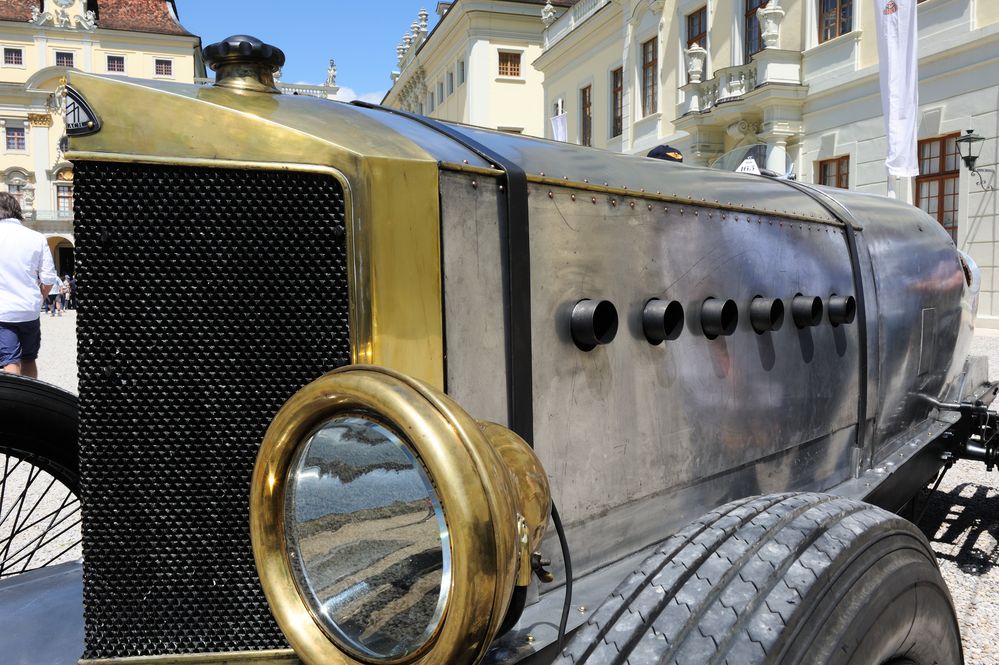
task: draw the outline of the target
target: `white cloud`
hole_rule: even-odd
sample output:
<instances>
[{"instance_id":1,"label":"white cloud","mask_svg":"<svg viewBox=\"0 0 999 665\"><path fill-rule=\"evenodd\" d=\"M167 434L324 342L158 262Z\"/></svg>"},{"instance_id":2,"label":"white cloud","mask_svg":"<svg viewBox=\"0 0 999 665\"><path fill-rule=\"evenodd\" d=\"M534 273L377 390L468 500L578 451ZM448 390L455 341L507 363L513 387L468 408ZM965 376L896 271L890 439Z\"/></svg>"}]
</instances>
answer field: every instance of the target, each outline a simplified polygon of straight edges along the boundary
<instances>
[{"instance_id":1,"label":"white cloud","mask_svg":"<svg viewBox=\"0 0 999 665\"><path fill-rule=\"evenodd\" d=\"M342 101L351 101L357 99L371 103L380 103L385 95L385 91L368 92L359 94L351 88L347 87L340 87L335 99Z\"/></svg>"}]
</instances>

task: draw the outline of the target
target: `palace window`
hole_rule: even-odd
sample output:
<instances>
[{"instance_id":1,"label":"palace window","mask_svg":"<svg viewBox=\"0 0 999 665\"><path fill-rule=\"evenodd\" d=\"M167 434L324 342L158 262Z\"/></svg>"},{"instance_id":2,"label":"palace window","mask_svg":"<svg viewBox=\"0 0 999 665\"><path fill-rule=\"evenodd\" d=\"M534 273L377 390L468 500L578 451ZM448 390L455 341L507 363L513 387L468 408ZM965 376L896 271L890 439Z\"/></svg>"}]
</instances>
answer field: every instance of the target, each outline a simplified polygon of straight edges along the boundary
<instances>
[{"instance_id":1,"label":"palace window","mask_svg":"<svg viewBox=\"0 0 999 665\"><path fill-rule=\"evenodd\" d=\"M73 213L73 185L58 184L57 187L57 213L60 218L71 217Z\"/></svg>"},{"instance_id":2,"label":"palace window","mask_svg":"<svg viewBox=\"0 0 999 665\"><path fill-rule=\"evenodd\" d=\"M686 27L687 33L686 48L688 49L696 45L706 49L707 35L707 15L706 6L701 8L686 16Z\"/></svg>"},{"instance_id":3,"label":"palace window","mask_svg":"<svg viewBox=\"0 0 999 665\"><path fill-rule=\"evenodd\" d=\"M844 156L827 160L823 160L818 163L819 183L827 186L849 189L849 156Z\"/></svg>"},{"instance_id":4,"label":"palace window","mask_svg":"<svg viewBox=\"0 0 999 665\"><path fill-rule=\"evenodd\" d=\"M643 117L653 114L657 111L657 41L656 37L642 44L642 113Z\"/></svg>"},{"instance_id":5,"label":"palace window","mask_svg":"<svg viewBox=\"0 0 999 665\"><path fill-rule=\"evenodd\" d=\"M916 196L916 205L938 221L950 234L953 239L957 238L959 168L960 157L956 142L959 133L926 140L918 142L919 169L920 175L915 178Z\"/></svg>"},{"instance_id":6,"label":"palace window","mask_svg":"<svg viewBox=\"0 0 999 665\"><path fill-rule=\"evenodd\" d=\"M70 68L74 66L74 54L71 52L56 52L55 55L56 66Z\"/></svg>"},{"instance_id":7,"label":"palace window","mask_svg":"<svg viewBox=\"0 0 999 665\"><path fill-rule=\"evenodd\" d=\"M155 59L155 76L173 77L173 64L172 60L164 59Z\"/></svg>"},{"instance_id":8,"label":"palace window","mask_svg":"<svg viewBox=\"0 0 999 665\"><path fill-rule=\"evenodd\" d=\"M19 48L15 48L5 47L3 50L3 64L9 66L24 66L23 50Z\"/></svg>"},{"instance_id":9,"label":"palace window","mask_svg":"<svg viewBox=\"0 0 999 665\"><path fill-rule=\"evenodd\" d=\"M687 38L686 46L689 48L696 44L702 47L706 47L707 35L707 17L706 6L701 8L686 16Z\"/></svg>"},{"instance_id":10,"label":"palace window","mask_svg":"<svg viewBox=\"0 0 999 665\"><path fill-rule=\"evenodd\" d=\"M852 10L853 0L819 0L819 42L822 43L851 32L852 28Z\"/></svg>"},{"instance_id":11,"label":"palace window","mask_svg":"<svg viewBox=\"0 0 999 665\"><path fill-rule=\"evenodd\" d=\"M611 136L615 137L623 134L623 68L619 68L612 71L611 76L611 115L612 119Z\"/></svg>"},{"instance_id":12,"label":"palace window","mask_svg":"<svg viewBox=\"0 0 999 665\"><path fill-rule=\"evenodd\" d=\"M24 193L27 186L27 174L15 171L8 175L6 181L7 191L15 197L20 205L24 206Z\"/></svg>"},{"instance_id":13,"label":"palace window","mask_svg":"<svg viewBox=\"0 0 999 665\"><path fill-rule=\"evenodd\" d=\"M457 62L458 81L458 85L464 84L465 80L465 62L462 60Z\"/></svg>"},{"instance_id":14,"label":"palace window","mask_svg":"<svg viewBox=\"0 0 999 665\"><path fill-rule=\"evenodd\" d=\"M580 119L580 145L587 146L592 146L592 86L586 86L580 90L580 108L581 112Z\"/></svg>"},{"instance_id":15,"label":"palace window","mask_svg":"<svg viewBox=\"0 0 999 665\"><path fill-rule=\"evenodd\" d=\"M447 73L447 92L449 96L454 93L454 74L452 70Z\"/></svg>"},{"instance_id":16,"label":"palace window","mask_svg":"<svg viewBox=\"0 0 999 665\"><path fill-rule=\"evenodd\" d=\"M110 72L121 73L125 72L125 56L121 55L107 55L107 71Z\"/></svg>"},{"instance_id":17,"label":"palace window","mask_svg":"<svg viewBox=\"0 0 999 665\"><path fill-rule=\"evenodd\" d=\"M437 82L437 98L438 104L442 103L444 99L444 85L442 81Z\"/></svg>"},{"instance_id":18,"label":"palace window","mask_svg":"<svg viewBox=\"0 0 999 665\"><path fill-rule=\"evenodd\" d=\"M24 127L5 127L5 142L7 151L26 151L26 131Z\"/></svg>"},{"instance_id":19,"label":"palace window","mask_svg":"<svg viewBox=\"0 0 999 665\"><path fill-rule=\"evenodd\" d=\"M499 76L514 77L520 77L521 57L521 53L499 52L499 68L498 70Z\"/></svg>"},{"instance_id":20,"label":"palace window","mask_svg":"<svg viewBox=\"0 0 999 665\"><path fill-rule=\"evenodd\" d=\"M757 14L758 9L766 4L768 0L746 0L746 11L744 19L744 59L745 63L749 63L752 56L764 49L761 28Z\"/></svg>"}]
</instances>

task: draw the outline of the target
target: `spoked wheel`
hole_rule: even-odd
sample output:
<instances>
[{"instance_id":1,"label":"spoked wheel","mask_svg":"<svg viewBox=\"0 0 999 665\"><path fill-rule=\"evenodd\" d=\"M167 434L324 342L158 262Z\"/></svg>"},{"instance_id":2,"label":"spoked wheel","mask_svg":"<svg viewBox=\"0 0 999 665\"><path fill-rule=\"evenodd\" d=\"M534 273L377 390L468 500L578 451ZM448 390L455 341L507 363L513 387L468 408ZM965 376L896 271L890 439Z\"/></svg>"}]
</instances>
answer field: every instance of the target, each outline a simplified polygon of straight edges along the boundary
<instances>
[{"instance_id":1,"label":"spoked wheel","mask_svg":"<svg viewBox=\"0 0 999 665\"><path fill-rule=\"evenodd\" d=\"M80 558L81 524L80 504L78 498L79 480L77 476L58 466L50 460L24 451L6 450L0 447L0 574L0 579L38 568Z\"/></svg>"},{"instance_id":2,"label":"spoked wheel","mask_svg":"<svg viewBox=\"0 0 999 665\"><path fill-rule=\"evenodd\" d=\"M0 580L42 567L81 558L81 515L79 497L79 468L77 444L78 403L75 395L39 381L0 373Z\"/></svg>"}]
</instances>

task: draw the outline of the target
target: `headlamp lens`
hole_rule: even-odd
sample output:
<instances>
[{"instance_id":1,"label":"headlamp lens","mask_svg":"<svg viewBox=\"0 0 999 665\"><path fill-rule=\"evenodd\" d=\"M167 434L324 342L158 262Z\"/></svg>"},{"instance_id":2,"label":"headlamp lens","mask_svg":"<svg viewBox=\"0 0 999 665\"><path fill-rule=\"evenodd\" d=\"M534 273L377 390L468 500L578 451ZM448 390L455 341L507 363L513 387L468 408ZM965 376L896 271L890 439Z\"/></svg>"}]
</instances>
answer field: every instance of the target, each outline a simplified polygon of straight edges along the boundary
<instances>
[{"instance_id":1,"label":"headlamp lens","mask_svg":"<svg viewBox=\"0 0 999 665\"><path fill-rule=\"evenodd\" d=\"M342 415L325 422L299 450L289 469L285 508L285 530L294 577L300 593L329 636L347 651L368 660L396 660L418 651L435 632L446 606L450 584L450 549L448 531L438 495L425 470L403 438L384 425L362 415Z\"/></svg>"}]
</instances>

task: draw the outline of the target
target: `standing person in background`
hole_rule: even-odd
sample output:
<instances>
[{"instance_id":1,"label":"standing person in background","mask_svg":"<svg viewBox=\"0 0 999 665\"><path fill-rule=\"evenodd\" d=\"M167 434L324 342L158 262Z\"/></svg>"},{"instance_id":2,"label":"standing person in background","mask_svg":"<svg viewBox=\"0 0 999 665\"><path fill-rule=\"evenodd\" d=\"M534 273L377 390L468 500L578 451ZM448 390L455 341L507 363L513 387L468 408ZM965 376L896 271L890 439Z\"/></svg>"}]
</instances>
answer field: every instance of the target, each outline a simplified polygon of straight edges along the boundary
<instances>
[{"instance_id":1,"label":"standing person in background","mask_svg":"<svg viewBox=\"0 0 999 665\"><path fill-rule=\"evenodd\" d=\"M57 315L62 316L61 295L63 283L56 274L55 281L51 286L47 299L50 316L54 317Z\"/></svg>"},{"instance_id":2,"label":"standing person in background","mask_svg":"<svg viewBox=\"0 0 999 665\"><path fill-rule=\"evenodd\" d=\"M40 311L43 298L48 296L53 284L58 281L51 253L43 235L24 226L21 208L16 198L7 192L0 192L0 367L5 372L37 378L36 360L40 347Z\"/></svg>"},{"instance_id":3,"label":"standing person in background","mask_svg":"<svg viewBox=\"0 0 999 665\"><path fill-rule=\"evenodd\" d=\"M77 307L77 283L74 277L70 275L66 275L64 281L69 285L68 308L75 310Z\"/></svg>"}]
</instances>

